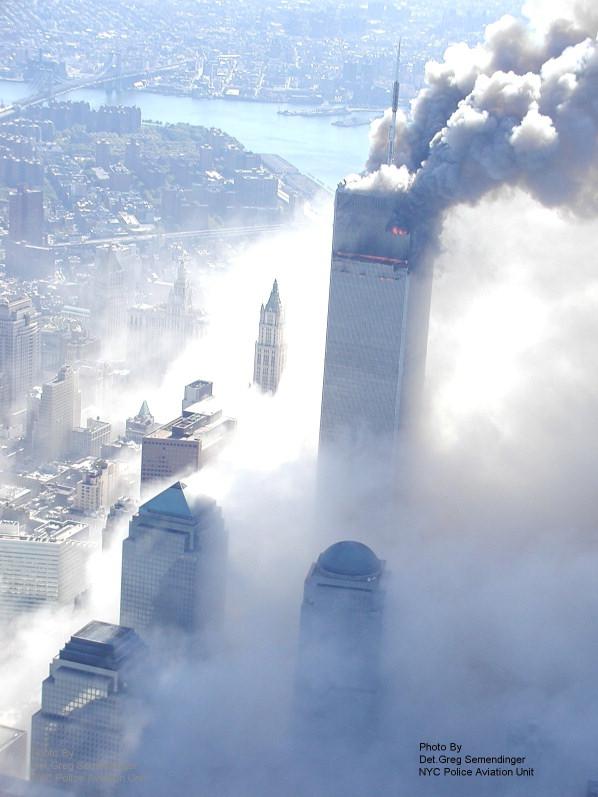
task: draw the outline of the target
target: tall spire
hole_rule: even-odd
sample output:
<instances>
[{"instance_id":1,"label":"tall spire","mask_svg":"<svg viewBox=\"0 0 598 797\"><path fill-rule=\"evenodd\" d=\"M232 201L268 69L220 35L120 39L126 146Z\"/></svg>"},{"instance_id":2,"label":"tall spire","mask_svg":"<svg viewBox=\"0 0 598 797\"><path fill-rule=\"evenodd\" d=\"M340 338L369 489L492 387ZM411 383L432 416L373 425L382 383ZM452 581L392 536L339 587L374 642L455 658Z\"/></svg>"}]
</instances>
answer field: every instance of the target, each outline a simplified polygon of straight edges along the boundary
<instances>
[{"instance_id":1,"label":"tall spire","mask_svg":"<svg viewBox=\"0 0 598 797\"><path fill-rule=\"evenodd\" d=\"M273 312L280 312L282 305L278 289L277 279L275 279L273 285L269 299L266 305L266 311Z\"/></svg>"},{"instance_id":2,"label":"tall spire","mask_svg":"<svg viewBox=\"0 0 598 797\"><path fill-rule=\"evenodd\" d=\"M180 253L178 257L177 277L175 281L171 292L170 301L171 306L186 312L192 310L192 289L189 280L184 254Z\"/></svg>"},{"instance_id":3,"label":"tall spire","mask_svg":"<svg viewBox=\"0 0 598 797\"><path fill-rule=\"evenodd\" d=\"M278 289L278 283L275 278L267 304L261 306L259 332L255 347L254 366L254 383L260 386L263 390L273 392L277 390L284 366L286 355L286 347L284 341L284 312Z\"/></svg>"},{"instance_id":4,"label":"tall spire","mask_svg":"<svg viewBox=\"0 0 598 797\"><path fill-rule=\"evenodd\" d=\"M144 418L148 417L152 417L149 408L148 404L146 400L144 400L137 415L137 417Z\"/></svg>"},{"instance_id":5,"label":"tall spire","mask_svg":"<svg viewBox=\"0 0 598 797\"><path fill-rule=\"evenodd\" d=\"M389 166L394 162L394 148L396 132L396 120L398 108L400 85L400 69L401 47L402 39L399 39L396 64L395 77L393 86L392 113L391 124L389 129L388 144L388 153L387 162Z\"/></svg>"}]
</instances>

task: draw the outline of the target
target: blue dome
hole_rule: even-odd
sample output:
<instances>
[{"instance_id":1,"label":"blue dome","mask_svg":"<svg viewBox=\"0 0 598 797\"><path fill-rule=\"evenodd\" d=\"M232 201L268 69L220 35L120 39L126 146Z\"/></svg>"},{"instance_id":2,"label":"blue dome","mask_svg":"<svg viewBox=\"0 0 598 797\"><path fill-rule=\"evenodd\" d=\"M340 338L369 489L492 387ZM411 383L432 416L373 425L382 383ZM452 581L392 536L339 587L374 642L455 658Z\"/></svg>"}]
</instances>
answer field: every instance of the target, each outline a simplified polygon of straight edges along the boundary
<instances>
[{"instance_id":1,"label":"blue dome","mask_svg":"<svg viewBox=\"0 0 598 797\"><path fill-rule=\"evenodd\" d=\"M336 575L359 577L373 576L379 573L381 569L381 562L370 548L362 543L354 541L341 541L327 548L319 557L318 566L323 570Z\"/></svg>"}]
</instances>

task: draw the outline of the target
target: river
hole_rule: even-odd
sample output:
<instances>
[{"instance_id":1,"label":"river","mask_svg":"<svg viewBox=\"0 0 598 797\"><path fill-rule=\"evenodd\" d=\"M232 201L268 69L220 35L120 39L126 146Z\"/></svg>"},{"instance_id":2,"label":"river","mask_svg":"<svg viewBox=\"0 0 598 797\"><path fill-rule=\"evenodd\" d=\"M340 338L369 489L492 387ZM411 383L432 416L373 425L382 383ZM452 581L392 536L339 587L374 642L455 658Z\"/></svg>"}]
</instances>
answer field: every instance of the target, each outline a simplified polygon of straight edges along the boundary
<instances>
[{"instance_id":1,"label":"river","mask_svg":"<svg viewBox=\"0 0 598 797\"><path fill-rule=\"evenodd\" d=\"M62 98L85 100L95 107L105 103L139 105L144 119L169 123L183 122L210 127L218 127L236 138L248 149L263 153L275 153L287 159L303 172L316 178L332 188L348 173L362 170L367 157L368 145L368 126L345 128L332 125L329 117L312 118L280 115L276 112L288 106L265 103L199 99L155 94L151 92L126 92L108 95L102 89L74 91ZM33 90L26 84L0 80L0 101L6 104L30 95ZM367 119L374 113L359 114Z\"/></svg>"}]
</instances>

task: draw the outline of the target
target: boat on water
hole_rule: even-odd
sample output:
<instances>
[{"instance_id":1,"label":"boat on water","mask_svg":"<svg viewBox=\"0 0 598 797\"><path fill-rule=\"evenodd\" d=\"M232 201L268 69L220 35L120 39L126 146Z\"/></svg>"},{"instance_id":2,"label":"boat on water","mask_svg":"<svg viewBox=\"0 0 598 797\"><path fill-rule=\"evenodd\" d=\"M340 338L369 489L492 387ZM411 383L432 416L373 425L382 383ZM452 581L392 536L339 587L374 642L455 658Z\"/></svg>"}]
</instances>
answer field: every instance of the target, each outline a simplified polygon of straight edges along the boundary
<instances>
[{"instance_id":1,"label":"boat on water","mask_svg":"<svg viewBox=\"0 0 598 797\"><path fill-rule=\"evenodd\" d=\"M363 126L368 126L373 120L372 118L368 118L358 117L353 116L345 119L338 119L331 122L332 125L340 127L347 128Z\"/></svg>"},{"instance_id":2,"label":"boat on water","mask_svg":"<svg viewBox=\"0 0 598 797\"><path fill-rule=\"evenodd\" d=\"M322 106L311 109L302 109L292 110L286 109L278 110L278 115L289 116L316 117L321 117L344 116L350 113L349 109L343 106Z\"/></svg>"}]
</instances>

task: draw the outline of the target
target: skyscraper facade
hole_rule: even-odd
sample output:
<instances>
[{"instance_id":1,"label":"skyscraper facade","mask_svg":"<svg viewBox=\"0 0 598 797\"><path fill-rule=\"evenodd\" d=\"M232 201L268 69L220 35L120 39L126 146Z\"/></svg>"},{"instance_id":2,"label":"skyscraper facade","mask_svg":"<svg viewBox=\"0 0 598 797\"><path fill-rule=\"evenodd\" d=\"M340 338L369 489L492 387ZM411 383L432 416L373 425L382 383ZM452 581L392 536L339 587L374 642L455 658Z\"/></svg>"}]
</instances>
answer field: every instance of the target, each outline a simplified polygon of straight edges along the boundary
<instances>
[{"instance_id":1,"label":"skyscraper facade","mask_svg":"<svg viewBox=\"0 0 598 797\"><path fill-rule=\"evenodd\" d=\"M227 542L227 538L220 510L213 499L193 495L184 483L177 482L144 504L130 522L128 537L123 542L121 601L121 623L133 627L142 635L160 630L184 631L192 634L203 630L218 620L223 609Z\"/></svg>"},{"instance_id":2,"label":"skyscraper facade","mask_svg":"<svg viewBox=\"0 0 598 797\"><path fill-rule=\"evenodd\" d=\"M188 345L189 341L200 334L205 322L204 313L193 305L193 290L183 256L177 252L177 274L166 303L157 305L149 304L137 304L128 309L128 350L132 358L141 366L152 367L164 356L172 357L172 351Z\"/></svg>"},{"instance_id":3,"label":"skyscraper facade","mask_svg":"<svg viewBox=\"0 0 598 797\"><path fill-rule=\"evenodd\" d=\"M81 398L78 386L77 374L70 365L65 365L59 371L56 377L43 385L39 405L37 422L34 428L35 456L47 461L66 458L72 447L72 432L79 425L81 418Z\"/></svg>"},{"instance_id":4,"label":"skyscraper facade","mask_svg":"<svg viewBox=\"0 0 598 797\"><path fill-rule=\"evenodd\" d=\"M423 379L431 289L430 274L413 267L410 257L413 246L413 236L407 222L397 209L396 193L351 188L341 184L336 194L319 446L341 445L350 449L375 442L376 450L389 458L394 453L399 426L411 413L407 405L414 401Z\"/></svg>"},{"instance_id":5,"label":"skyscraper facade","mask_svg":"<svg viewBox=\"0 0 598 797\"><path fill-rule=\"evenodd\" d=\"M322 553L311 567L305 581L304 596L301 612L297 691L298 718L304 729L318 737L337 738L354 735L356 739L363 739L374 730L380 695L380 661L384 599L384 563L364 544L353 541L342 541L331 546Z\"/></svg>"},{"instance_id":6,"label":"skyscraper facade","mask_svg":"<svg viewBox=\"0 0 598 797\"><path fill-rule=\"evenodd\" d=\"M108 794L126 771L128 731L127 721L131 718L133 702L131 688L140 665L144 648L143 643L132 629L93 620L71 637L51 664L49 677L42 682L42 708L32 717L31 756L31 780L58 786L64 786L77 793L94 796Z\"/></svg>"},{"instance_id":7,"label":"skyscraper facade","mask_svg":"<svg viewBox=\"0 0 598 797\"><path fill-rule=\"evenodd\" d=\"M259 335L255 345L253 381L265 391L275 393L278 387L285 363L286 355L286 345L284 339L284 312L279 293L277 280L274 281L271 293L266 306L262 305L260 311Z\"/></svg>"},{"instance_id":8,"label":"skyscraper facade","mask_svg":"<svg viewBox=\"0 0 598 797\"><path fill-rule=\"evenodd\" d=\"M77 426L72 433L72 448L73 456L82 457L100 457L102 453L102 447L109 444L111 435L111 425L108 421L103 421L99 418L88 418L85 427Z\"/></svg>"},{"instance_id":9,"label":"skyscraper facade","mask_svg":"<svg viewBox=\"0 0 598 797\"><path fill-rule=\"evenodd\" d=\"M9 194L9 237L11 241L22 242L38 246L45 244L44 223L43 191L36 189L28 189L20 188L15 192Z\"/></svg>"},{"instance_id":10,"label":"skyscraper facade","mask_svg":"<svg viewBox=\"0 0 598 797\"><path fill-rule=\"evenodd\" d=\"M109 336L117 336L122 335L126 332L127 309L129 293L126 282L127 277L120 249L111 245L96 247L95 258L95 309L97 318L99 322L97 330L100 335Z\"/></svg>"},{"instance_id":11,"label":"skyscraper facade","mask_svg":"<svg viewBox=\"0 0 598 797\"><path fill-rule=\"evenodd\" d=\"M40 339L37 316L30 299L26 297L2 297L0 301L0 371L2 380L5 409L10 409L24 407L27 394L39 378L40 364Z\"/></svg>"},{"instance_id":12,"label":"skyscraper facade","mask_svg":"<svg viewBox=\"0 0 598 797\"><path fill-rule=\"evenodd\" d=\"M85 513L108 512L113 502L117 497L116 491L118 486L118 463L99 459L93 465L82 473L83 478L76 484L73 509Z\"/></svg>"},{"instance_id":13,"label":"skyscraper facade","mask_svg":"<svg viewBox=\"0 0 598 797\"><path fill-rule=\"evenodd\" d=\"M73 606L84 594L88 586L87 561L95 546L90 537L89 526L70 520L50 520L34 528L28 528L15 521L0 521L0 619L9 620L22 613L44 607Z\"/></svg>"}]
</instances>

